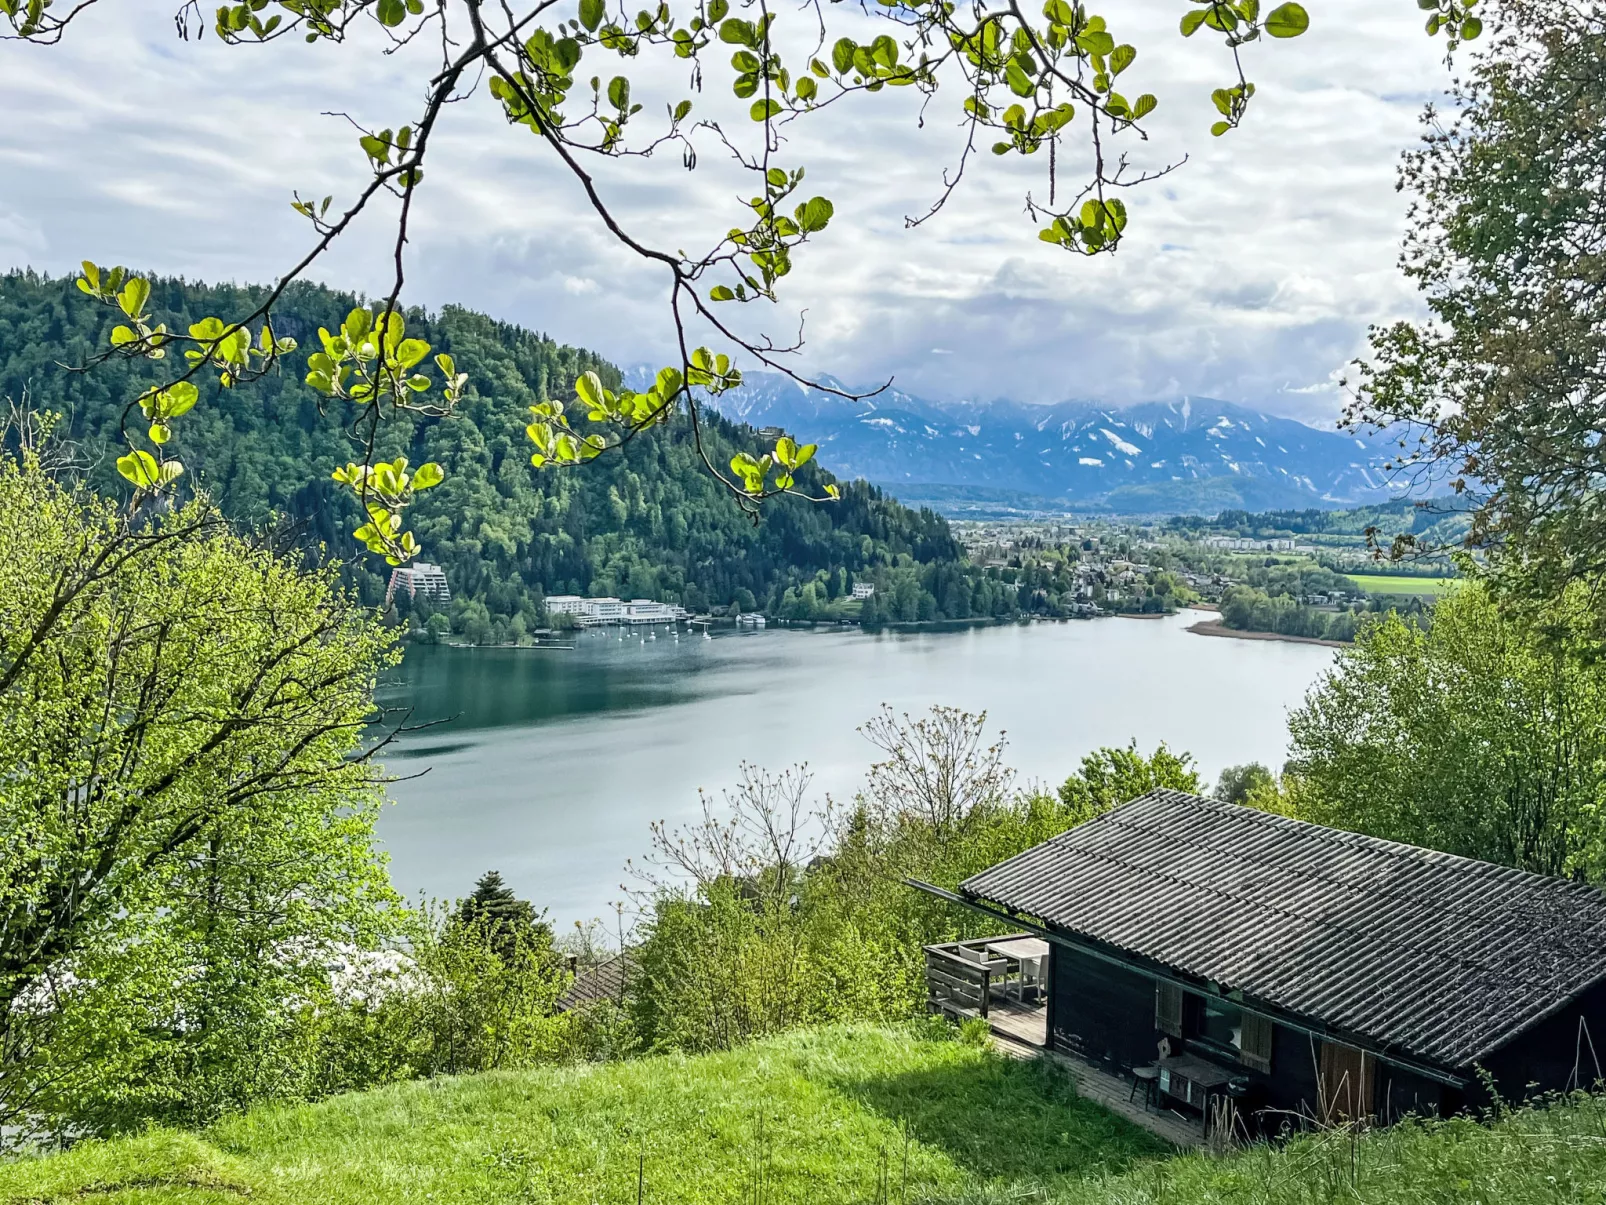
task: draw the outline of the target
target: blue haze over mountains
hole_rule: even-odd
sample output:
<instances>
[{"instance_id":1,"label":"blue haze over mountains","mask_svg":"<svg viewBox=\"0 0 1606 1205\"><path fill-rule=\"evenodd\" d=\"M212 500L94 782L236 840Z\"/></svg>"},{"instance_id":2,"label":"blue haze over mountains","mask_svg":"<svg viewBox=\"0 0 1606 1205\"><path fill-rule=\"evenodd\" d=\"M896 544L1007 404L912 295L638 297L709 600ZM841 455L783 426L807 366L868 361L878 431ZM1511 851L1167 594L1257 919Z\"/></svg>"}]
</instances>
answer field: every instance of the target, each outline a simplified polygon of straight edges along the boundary
<instances>
[{"instance_id":1,"label":"blue haze over mountains","mask_svg":"<svg viewBox=\"0 0 1606 1205\"><path fill-rule=\"evenodd\" d=\"M1387 453L1384 438L1320 429L1228 402L1198 396L1118 407L1083 401L1031 405L1011 401L936 403L890 389L858 403L800 385L779 373L752 373L741 388L714 402L725 416L760 427L781 427L803 442L817 442L821 464L842 477L864 477L907 502L929 504L951 513L1077 509L1129 513L1214 513L1223 509L1339 508L1374 503L1401 495L1379 468Z\"/></svg>"}]
</instances>

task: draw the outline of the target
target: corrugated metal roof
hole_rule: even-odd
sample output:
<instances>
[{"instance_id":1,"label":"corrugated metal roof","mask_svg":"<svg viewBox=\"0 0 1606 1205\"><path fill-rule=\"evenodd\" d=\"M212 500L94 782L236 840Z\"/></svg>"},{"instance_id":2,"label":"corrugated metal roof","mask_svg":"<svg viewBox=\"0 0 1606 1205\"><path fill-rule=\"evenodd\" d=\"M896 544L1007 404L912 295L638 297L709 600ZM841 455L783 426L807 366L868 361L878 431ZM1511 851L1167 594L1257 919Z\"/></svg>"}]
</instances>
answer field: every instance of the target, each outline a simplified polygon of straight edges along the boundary
<instances>
[{"instance_id":1,"label":"corrugated metal roof","mask_svg":"<svg viewBox=\"0 0 1606 1205\"><path fill-rule=\"evenodd\" d=\"M1054 926L1319 1023L1450 1069L1463 1069L1606 973L1606 896L1594 888L1421 848L1332 829L1180 792L1161 789L1119 807L963 882L961 893L1037 917Z\"/></svg>"},{"instance_id":2,"label":"corrugated metal roof","mask_svg":"<svg viewBox=\"0 0 1606 1205\"><path fill-rule=\"evenodd\" d=\"M636 969L636 962L628 950L614 955L591 967L579 972L555 1003L556 1010L561 1012L586 1007L603 1001L622 1002L627 986Z\"/></svg>"}]
</instances>

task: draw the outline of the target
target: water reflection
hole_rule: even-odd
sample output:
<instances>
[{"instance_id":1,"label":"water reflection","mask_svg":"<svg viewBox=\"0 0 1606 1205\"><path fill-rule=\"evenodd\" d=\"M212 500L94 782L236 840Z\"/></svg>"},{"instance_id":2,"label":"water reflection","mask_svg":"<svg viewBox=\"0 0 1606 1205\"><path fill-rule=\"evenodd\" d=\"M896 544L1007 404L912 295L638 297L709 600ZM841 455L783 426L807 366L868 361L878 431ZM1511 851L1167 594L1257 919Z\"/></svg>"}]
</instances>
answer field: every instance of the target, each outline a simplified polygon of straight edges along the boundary
<instances>
[{"instance_id":1,"label":"water reflection","mask_svg":"<svg viewBox=\"0 0 1606 1205\"><path fill-rule=\"evenodd\" d=\"M412 722L451 720L401 737L385 756L394 773L423 776L396 783L380 829L398 886L410 894L460 895L484 869L495 868L561 922L602 913L618 891L624 860L644 850L649 820L689 816L697 807L697 789L725 786L742 759L777 768L807 760L819 791L850 797L873 751L854 730L883 702L914 712L941 702L989 712L992 724L1009 730L1010 760L1026 778L1057 783L1089 748L1136 739L1147 748L1162 739L1197 756L1210 781L1224 766L1250 760L1279 764L1286 742L1285 716L1333 656L1323 647L1198 637L1184 631L1195 615L1161 620L1119 620L900 634L836 630L729 633L714 639L581 634L572 651L414 647L380 697L388 706L412 708Z\"/></svg>"}]
</instances>

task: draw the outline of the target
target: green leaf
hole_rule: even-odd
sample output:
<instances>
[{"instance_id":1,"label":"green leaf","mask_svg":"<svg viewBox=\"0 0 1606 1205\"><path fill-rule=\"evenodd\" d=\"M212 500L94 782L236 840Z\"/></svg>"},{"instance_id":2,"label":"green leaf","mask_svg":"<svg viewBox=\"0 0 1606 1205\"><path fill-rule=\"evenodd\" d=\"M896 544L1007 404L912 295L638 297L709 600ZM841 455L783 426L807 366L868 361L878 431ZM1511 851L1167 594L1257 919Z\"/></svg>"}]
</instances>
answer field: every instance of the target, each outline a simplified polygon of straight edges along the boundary
<instances>
[{"instance_id":1,"label":"green leaf","mask_svg":"<svg viewBox=\"0 0 1606 1205\"><path fill-rule=\"evenodd\" d=\"M1026 75L1017 62L1012 59L1006 68L1005 77L1010 89L1017 95L1023 97L1029 97L1034 94L1036 86L1030 77Z\"/></svg>"},{"instance_id":2,"label":"green leaf","mask_svg":"<svg viewBox=\"0 0 1606 1205\"><path fill-rule=\"evenodd\" d=\"M581 0L579 7L579 18L583 26L589 31L593 32L597 30L605 15L605 0Z\"/></svg>"},{"instance_id":3,"label":"green leaf","mask_svg":"<svg viewBox=\"0 0 1606 1205\"><path fill-rule=\"evenodd\" d=\"M832 54L832 62L838 74L847 74L853 67L854 55L857 49L856 44L850 38L842 38L834 44Z\"/></svg>"},{"instance_id":4,"label":"green leaf","mask_svg":"<svg viewBox=\"0 0 1606 1205\"><path fill-rule=\"evenodd\" d=\"M143 489L153 488L160 481L160 469L155 459L150 453L137 449L124 456L117 459L116 466L120 474L138 488Z\"/></svg>"},{"instance_id":5,"label":"green leaf","mask_svg":"<svg viewBox=\"0 0 1606 1205\"><path fill-rule=\"evenodd\" d=\"M406 16L406 8L404 0L378 0L376 15L381 24L388 28L392 28L402 23Z\"/></svg>"},{"instance_id":6,"label":"green leaf","mask_svg":"<svg viewBox=\"0 0 1606 1205\"><path fill-rule=\"evenodd\" d=\"M1208 13L1208 9L1197 9L1184 14L1180 23L1180 30L1183 37L1191 37L1204 22Z\"/></svg>"},{"instance_id":7,"label":"green leaf","mask_svg":"<svg viewBox=\"0 0 1606 1205\"><path fill-rule=\"evenodd\" d=\"M750 110L750 115L755 122L763 122L782 112L782 107L779 102L772 98L755 101Z\"/></svg>"},{"instance_id":8,"label":"green leaf","mask_svg":"<svg viewBox=\"0 0 1606 1205\"><path fill-rule=\"evenodd\" d=\"M655 388L661 399L666 402L675 396L681 389L683 382L682 375L678 369L671 367L666 367L657 374L655 382Z\"/></svg>"},{"instance_id":9,"label":"green leaf","mask_svg":"<svg viewBox=\"0 0 1606 1205\"><path fill-rule=\"evenodd\" d=\"M711 301L726 301L734 299L735 295L733 291L728 287L723 285L717 285L712 288L709 293L709 297Z\"/></svg>"},{"instance_id":10,"label":"green leaf","mask_svg":"<svg viewBox=\"0 0 1606 1205\"><path fill-rule=\"evenodd\" d=\"M1465 41L1469 41L1478 37L1482 29L1482 23L1480 19L1469 15L1463 21L1460 28L1460 38Z\"/></svg>"},{"instance_id":11,"label":"green leaf","mask_svg":"<svg viewBox=\"0 0 1606 1205\"><path fill-rule=\"evenodd\" d=\"M1214 136L1219 137L1225 134L1232 128L1230 123L1226 121L1216 121L1211 127L1210 133Z\"/></svg>"},{"instance_id":12,"label":"green leaf","mask_svg":"<svg viewBox=\"0 0 1606 1205\"><path fill-rule=\"evenodd\" d=\"M419 467L413 476L412 487L415 491L431 488L444 480L445 475L440 465L433 462L427 462Z\"/></svg>"},{"instance_id":13,"label":"green leaf","mask_svg":"<svg viewBox=\"0 0 1606 1205\"><path fill-rule=\"evenodd\" d=\"M421 362L428 354L430 350L430 345L422 339L407 339L402 341L396 349L395 354L396 359L403 369L411 368Z\"/></svg>"},{"instance_id":14,"label":"green leaf","mask_svg":"<svg viewBox=\"0 0 1606 1205\"><path fill-rule=\"evenodd\" d=\"M576 379L575 388L576 395L582 403L594 409L602 405L605 391L598 375L593 371L588 371Z\"/></svg>"},{"instance_id":15,"label":"green leaf","mask_svg":"<svg viewBox=\"0 0 1606 1205\"><path fill-rule=\"evenodd\" d=\"M1151 94L1142 94L1132 104L1132 116L1134 120L1140 119L1155 109L1157 105L1157 98Z\"/></svg>"},{"instance_id":16,"label":"green leaf","mask_svg":"<svg viewBox=\"0 0 1606 1205\"><path fill-rule=\"evenodd\" d=\"M1136 49L1130 45L1123 44L1115 47L1110 56L1110 71L1112 75L1117 75L1129 67L1136 57Z\"/></svg>"},{"instance_id":17,"label":"green leaf","mask_svg":"<svg viewBox=\"0 0 1606 1205\"><path fill-rule=\"evenodd\" d=\"M198 401L199 391L196 385L188 381L178 381L165 392L166 404L163 409L167 417L176 417L188 412Z\"/></svg>"},{"instance_id":18,"label":"green leaf","mask_svg":"<svg viewBox=\"0 0 1606 1205\"><path fill-rule=\"evenodd\" d=\"M676 122L683 120L692 110L692 101L683 98L675 107L673 111L673 118Z\"/></svg>"},{"instance_id":19,"label":"green leaf","mask_svg":"<svg viewBox=\"0 0 1606 1205\"><path fill-rule=\"evenodd\" d=\"M799 226L806 232L813 233L825 229L834 214L834 207L831 201L822 197L813 197L800 206L795 211Z\"/></svg>"},{"instance_id":20,"label":"green leaf","mask_svg":"<svg viewBox=\"0 0 1606 1205\"><path fill-rule=\"evenodd\" d=\"M122 311L131 319L141 317L150 292L149 282L137 276L130 279L118 295L118 304Z\"/></svg>"},{"instance_id":21,"label":"green leaf","mask_svg":"<svg viewBox=\"0 0 1606 1205\"><path fill-rule=\"evenodd\" d=\"M629 108L630 86L629 80L622 76L616 76L609 82L607 94L609 102L618 110L625 110Z\"/></svg>"},{"instance_id":22,"label":"green leaf","mask_svg":"<svg viewBox=\"0 0 1606 1205\"><path fill-rule=\"evenodd\" d=\"M1309 29L1309 16L1305 9L1299 4L1290 0L1271 11L1266 18L1264 27L1270 36L1278 38L1289 38L1301 35Z\"/></svg>"}]
</instances>

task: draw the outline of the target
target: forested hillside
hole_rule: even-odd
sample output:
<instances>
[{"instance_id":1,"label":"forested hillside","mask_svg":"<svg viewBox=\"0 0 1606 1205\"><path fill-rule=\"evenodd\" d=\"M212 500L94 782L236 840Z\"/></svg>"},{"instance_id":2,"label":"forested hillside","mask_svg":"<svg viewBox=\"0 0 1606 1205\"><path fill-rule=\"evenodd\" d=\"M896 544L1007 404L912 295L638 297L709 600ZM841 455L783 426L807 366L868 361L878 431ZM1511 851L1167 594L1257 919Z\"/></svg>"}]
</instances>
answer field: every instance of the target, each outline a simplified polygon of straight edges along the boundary
<instances>
[{"instance_id":1,"label":"forested hillside","mask_svg":"<svg viewBox=\"0 0 1606 1205\"><path fill-rule=\"evenodd\" d=\"M526 407L553 394L567 397L577 374L591 368L616 387L619 371L590 353L463 309L448 306L438 314L409 313L409 328L450 354L470 377L470 395L449 418L402 418L380 434L381 453L440 461L449 477L408 511L425 559L443 564L453 589L456 626L487 637L538 621L544 593L583 593L651 597L696 608L740 603L805 616L856 578L878 581L884 619L922 619L1012 613L1019 588L970 570L945 521L928 511L912 511L863 482L845 484L837 504L774 499L756 526L701 469L685 426L649 433L615 455L579 470L537 472L529 462ZM294 285L276 310L276 330L300 345L275 374L230 390L205 384L201 403L175 426L174 448L190 470L188 481L205 488L238 520L257 523L279 514L301 523L309 544L324 543L342 557L354 555L355 504L329 479L333 468L359 455L337 406L324 409L301 381L320 326L335 327L357 299L322 287ZM125 489L113 466L125 406L162 366L121 360L73 372L102 348L116 317L64 280L13 272L0 278L0 396L59 411L91 460L93 484L114 497ZM156 319L180 330L205 313L244 313L260 289L156 279L150 303ZM758 442L755 432L709 414L705 433L715 464ZM383 566L366 557L350 571L370 602L382 596ZM810 464L799 483L819 494L830 473Z\"/></svg>"}]
</instances>

